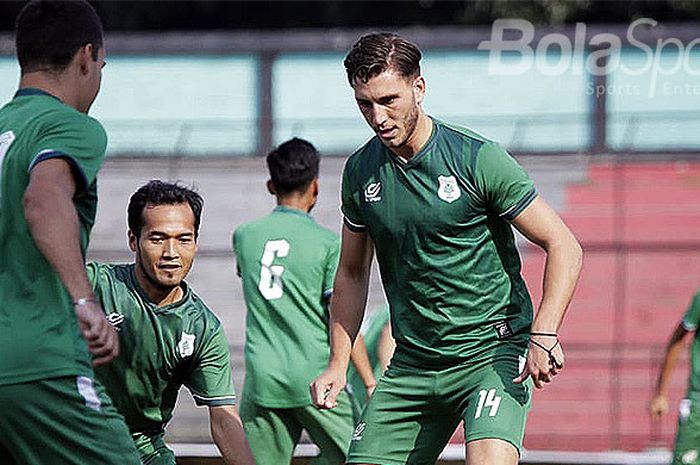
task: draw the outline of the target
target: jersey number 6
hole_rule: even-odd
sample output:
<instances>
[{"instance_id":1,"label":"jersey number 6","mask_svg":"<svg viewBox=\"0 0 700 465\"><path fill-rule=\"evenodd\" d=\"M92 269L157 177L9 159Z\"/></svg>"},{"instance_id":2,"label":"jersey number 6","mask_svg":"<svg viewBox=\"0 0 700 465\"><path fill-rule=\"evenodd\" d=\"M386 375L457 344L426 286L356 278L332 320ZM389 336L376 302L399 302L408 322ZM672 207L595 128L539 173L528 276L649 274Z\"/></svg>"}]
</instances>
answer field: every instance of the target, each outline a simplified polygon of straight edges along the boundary
<instances>
[{"instance_id":1,"label":"jersey number 6","mask_svg":"<svg viewBox=\"0 0 700 465\"><path fill-rule=\"evenodd\" d=\"M283 285L281 276L284 271L284 267L280 265L272 265L276 257L282 258L287 256L289 252L289 242L283 240L270 240L265 243L264 250L261 260L261 267L258 288L262 295L268 300L273 300L282 297L283 293Z\"/></svg>"}]
</instances>

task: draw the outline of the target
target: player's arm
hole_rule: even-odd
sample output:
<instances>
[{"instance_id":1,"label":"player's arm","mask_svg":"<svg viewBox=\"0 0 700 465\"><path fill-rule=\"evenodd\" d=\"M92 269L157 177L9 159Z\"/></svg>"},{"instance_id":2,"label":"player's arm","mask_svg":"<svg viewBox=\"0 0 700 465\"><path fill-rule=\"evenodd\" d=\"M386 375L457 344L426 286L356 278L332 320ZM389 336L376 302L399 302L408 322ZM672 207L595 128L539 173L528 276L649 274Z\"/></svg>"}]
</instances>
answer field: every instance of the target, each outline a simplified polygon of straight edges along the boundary
<instances>
[{"instance_id":1,"label":"player's arm","mask_svg":"<svg viewBox=\"0 0 700 465\"><path fill-rule=\"evenodd\" d=\"M242 422L238 414L234 405L222 405L209 407L210 428L213 439L220 451L224 460L227 465L254 465L255 462L244 431Z\"/></svg>"},{"instance_id":2,"label":"player's arm","mask_svg":"<svg viewBox=\"0 0 700 465\"><path fill-rule=\"evenodd\" d=\"M680 353L683 349L685 337L690 331L684 327L682 322L676 328L670 338L666 347L655 390L654 395L649 405L649 411L653 419L659 418L668 412L668 403L667 394L672 372L675 366Z\"/></svg>"},{"instance_id":3,"label":"player's arm","mask_svg":"<svg viewBox=\"0 0 700 465\"><path fill-rule=\"evenodd\" d=\"M333 288L333 296L330 312L330 328L331 352L328 368L310 385L312 400L318 408L333 408L336 404L336 397L346 384L346 374L353 343L361 323L367 298L371 262L374 250L372 242L367 232L353 232L345 224L342 234L341 253Z\"/></svg>"},{"instance_id":4,"label":"player's arm","mask_svg":"<svg viewBox=\"0 0 700 465\"><path fill-rule=\"evenodd\" d=\"M546 253L546 258L543 281L543 295L531 329L531 341L526 365L523 371L514 381L518 383L523 382L529 375L538 389L551 380L563 367L564 355L556 335L562 322L578 280L582 264L582 249L573 234L557 214L539 195L512 222L517 229L532 242L541 247Z\"/></svg>"},{"instance_id":5,"label":"player's arm","mask_svg":"<svg viewBox=\"0 0 700 465\"><path fill-rule=\"evenodd\" d=\"M351 353L351 360L357 372L365 386L368 399L373 392L376 385L376 381L372 367L370 363L363 335L359 334L356 338Z\"/></svg>"},{"instance_id":6,"label":"player's arm","mask_svg":"<svg viewBox=\"0 0 700 465\"><path fill-rule=\"evenodd\" d=\"M88 344L88 348L94 356L93 363L99 365L107 363L118 355L118 338L114 329L108 323L100 306L95 300L94 294L85 270L85 265L80 244L80 229L78 215L72 200L77 188L71 165L63 158L52 158L39 163L31 169L29 184L24 194L23 201L24 213L32 236L39 249L58 274L73 301L81 303L74 306L82 334Z\"/></svg>"},{"instance_id":7,"label":"player's arm","mask_svg":"<svg viewBox=\"0 0 700 465\"><path fill-rule=\"evenodd\" d=\"M378 360L382 369L382 373L385 372L395 351L396 344L391 332L391 325L388 321L383 328L381 333L377 350Z\"/></svg>"}]
</instances>

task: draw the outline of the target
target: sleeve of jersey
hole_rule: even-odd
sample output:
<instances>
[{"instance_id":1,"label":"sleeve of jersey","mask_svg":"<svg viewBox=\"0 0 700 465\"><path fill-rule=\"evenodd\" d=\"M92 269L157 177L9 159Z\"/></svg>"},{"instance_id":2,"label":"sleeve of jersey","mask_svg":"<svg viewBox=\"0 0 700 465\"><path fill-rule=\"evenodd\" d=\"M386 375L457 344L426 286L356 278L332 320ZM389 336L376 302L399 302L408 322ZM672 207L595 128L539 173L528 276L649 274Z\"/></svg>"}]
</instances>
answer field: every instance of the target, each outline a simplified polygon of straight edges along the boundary
<instances>
[{"instance_id":1,"label":"sleeve of jersey","mask_svg":"<svg viewBox=\"0 0 700 465\"><path fill-rule=\"evenodd\" d=\"M228 345L223 329L220 325L215 333L210 337L202 351L197 364L189 375L184 384L189 390L198 406L210 406L233 405L237 402L233 384Z\"/></svg>"},{"instance_id":2,"label":"sleeve of jersey","mask_svg":"<svg viewBox=\"0 0 700 465\"><path fill-rule=\"evenodd\" d=\"M367 227L361 215L360 203L360 188L350 181L350 170L347 163L343 173L341 192L341 209L343 216L345 226L353 232L365 232Z\"/></svg>"},{"instance_id":3,"label":"sleeve of jersey","mask_svg":"<svg viewBox=\"0 0 700 465\"><path fill-rule=\"evenodd\" d=\"M700 292L695 294L695 295L682 320L682 324L685 329L689 331L696 331L700 320Z\"/></svg>"},{"instance_id":4,"label":"sleeve of jersey","mask_svg":"<svg viewBox=\"0 0 700 465\"><path fill-rule=\"evenodd\" d=\"M81 192L93 183L104 159L107 142L107 136L101 124L96 120L80 114L61 114L52 125L50 123L38 141L36 153L29 166L29 171L43 161L54 158L63 158L71 165L74 175L78 192Z\"/></svg>"},{"instance_id":5,"label":"sleeve of jersey","mask_svg":"<svg viewBox=\"0 0 700 465\"><path fill-rule=\"evenodd\" d=\"M333 286L339 260L340 250L340 242L338 238L332 242L327 255L323 287L323 296L325 301L327 302L333 294Z\"/></svg>"},{"instance_id":6,"label":"sleeve of jersey","mask_svg":"<svg viewBox=\"0 0 700 465\"><path fill-rule=\"evenodd\" d=\"M512 221L538 196L534 184L525 171L509 154L496 143L489 142L482 145L477 154L473 169L475 181L478 188L483 194L487 207L508 221Z\"/></svg>"}]
</instances>

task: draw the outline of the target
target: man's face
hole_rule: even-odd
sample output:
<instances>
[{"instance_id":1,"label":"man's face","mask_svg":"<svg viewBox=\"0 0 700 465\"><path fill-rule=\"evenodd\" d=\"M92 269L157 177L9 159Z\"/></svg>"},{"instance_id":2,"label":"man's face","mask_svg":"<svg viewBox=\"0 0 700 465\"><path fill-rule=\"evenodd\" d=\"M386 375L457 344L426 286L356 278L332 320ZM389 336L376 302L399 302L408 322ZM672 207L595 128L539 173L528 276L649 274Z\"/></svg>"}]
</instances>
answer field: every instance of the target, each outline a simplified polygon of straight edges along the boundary
<instances>
[{"instance_id":1,"label":"man's face","mask_svg":"<svg viewBox=\"0 0 700 465\"><path fill-rule=\"evenodd\" d=\"M367 83L357 80L354 87L355 98L365 119L386 147L397 149L403 147L415 131L425 90L425 83L422 77L410 78L403 77L399 73L390 69L370 78Z\"/></svg>"},{"instance_id":2,"label":"man's face","mask_svg":"<svg viewBox=\"0 0 700 465\"><path fill-rule=\"evenodd\" d=\"M139 239L130 230L129 235L129 244L132 251L136 252L136 265L150 284L159 290L166 291L178 286L188 273L190 269L197 250L195 235L195 217L188 203L170 205L146 206L143 212L144 223Z\"/></svg>"}]
</instances>

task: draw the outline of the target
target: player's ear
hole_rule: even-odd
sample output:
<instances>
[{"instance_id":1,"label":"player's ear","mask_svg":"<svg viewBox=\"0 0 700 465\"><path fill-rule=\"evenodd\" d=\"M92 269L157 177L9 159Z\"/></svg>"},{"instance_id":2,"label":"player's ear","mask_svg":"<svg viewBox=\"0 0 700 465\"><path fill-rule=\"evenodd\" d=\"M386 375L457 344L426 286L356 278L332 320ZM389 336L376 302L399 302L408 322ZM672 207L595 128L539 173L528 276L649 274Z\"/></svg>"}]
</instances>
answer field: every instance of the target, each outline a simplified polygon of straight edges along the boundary
<instances>
[{"instance_id":1,"label":"player's ear","mask_svg":"<svg viewBox=\"0 0 700 465\"><path fill-rule=\"evenodd\" d=\"M137 250L137 245L138 239L133 233L130 229L127 233L129 247L132 252L136 252Z\"/></svg>"},{"instance_id":2,"label":"player's ear","mask_svg":"<svg viewBox=\"0 0 700 465\"><path fill-rule=\"evenodd\" d=\"M276 195L276 191L273 183L271 179L267 181L266 185L269 193L273 195Z\"/></svg>"},{"instance_id":3,"label":"player's ear","mask_svg":"<svg viewBox=\"0 0 700 465\"><path fill-rule=\"evenodd\" d=\"M312 180L312 184L313 194L314 198L318 197L319 191L319 178L317 177Z\"/></svg>"},{"instance_id":4,"label":"player's ear","mask_svg":"<svg viewBox=\"0 0 700 465\"><path fill-rule=\"evenodd\" d=\"M89 62L93 61L93 51L94 47L93 44L88 43L78 49L74 58L78 62L80 73L84 75L88 74L90 70L89 66Z\"/></svg>"},{"instance_id":5,"label":"player's ear","mask_svg":"<svg viewBox=\"0 0 700 465\"><path fill-rule=\"evenodd\" d=\"M424 98L426 90L426 83L424 78L421 74L421 76L416 77L413 83L413 88L415 99L418 104L421 104Z\"/></svg>"}]
</instances>

